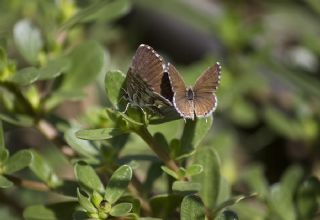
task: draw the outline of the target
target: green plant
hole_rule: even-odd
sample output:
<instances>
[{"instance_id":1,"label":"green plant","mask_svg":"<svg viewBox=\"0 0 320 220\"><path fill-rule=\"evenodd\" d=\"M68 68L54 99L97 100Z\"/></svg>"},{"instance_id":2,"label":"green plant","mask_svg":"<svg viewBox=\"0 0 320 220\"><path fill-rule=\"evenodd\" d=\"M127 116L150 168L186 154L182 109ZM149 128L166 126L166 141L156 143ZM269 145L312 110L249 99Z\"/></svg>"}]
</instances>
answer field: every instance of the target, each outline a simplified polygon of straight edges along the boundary
<instances>
[{"instance_id":1,"label":"green plant","mask_svg":"<svg viewBox=\"0 0 320 220\"><path fill-rule=\"evenodd\" d=\"M208 13L199 13L198 8L178 0L150 1L140 0L62 1L17 1L5 0L0 2L0 215L0 219L54 220L75 219L212 219L219 220L240 219L310 220L318 218L320 197L318 174L319 112L319 80L312 76L298 73L316 73L316 67L299 63L294 66L287 60L274 59L274 54L281 42L274 36L282 36L286 31L297 37L295 46L318 58L320 53L317 33L319 26L314 21L319 7L315 1L305 2L316 15L306 15L299 4L287 10L272 3L257 23L250 23L251 15L244 19L240 8L232 2L225 4L219 19L213 19ZM177 16L177 21L181 20L210 34L216 33L229 55L222 60L208 57L181 69L187 82L191 81L215 60L222 61L222 81L218 93L219 106L213 117L185 122L169 116L161 116L132 107L125 114L120 110L123 106L122 87L134 47L130 48L142 32L139 25L124 29L116 21L129 12L132 7L152 12L156 10ZM303 169L298 165L290 166L274 184L270 184L270 175L265 175L262 166L250 162L259 159L256 155L269 148L272 142L279 139L287 144L303 146L310 150L310 164ZM238 165L234 153L240 149L239 155L245 154L250 160L246 166ZM71 108L68 103L83 103L93 92L95 97L89 101L98 99L99 103L79 105ZM277 29L275 24L297 18L293 26L283 25L284 29ZM77 109L82 110L71 116L60 108ZM274 152L270 161L275 164L280 160ZM272 166L274 171L281 170L282 165ZM286 89L276 90L275 82ZM289 55L298 51L285 50ZM256 9L254 4L247 9Z\"/></svg>"}]
</instances>

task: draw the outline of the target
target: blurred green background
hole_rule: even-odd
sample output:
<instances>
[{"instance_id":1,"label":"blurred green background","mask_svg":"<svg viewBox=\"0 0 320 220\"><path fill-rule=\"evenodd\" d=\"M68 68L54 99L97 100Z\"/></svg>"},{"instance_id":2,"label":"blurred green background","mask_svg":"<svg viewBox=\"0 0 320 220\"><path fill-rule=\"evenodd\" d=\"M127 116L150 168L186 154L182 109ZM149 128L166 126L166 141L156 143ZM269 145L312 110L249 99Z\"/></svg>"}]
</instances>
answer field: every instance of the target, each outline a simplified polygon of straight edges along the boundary
<instances>
[{"instance_id":1,"label":"blurred green background","mask_svg":"<svg viewBox=\"0 0 320 220\"><path fill-rule=\"evenodd\" d=\"M291 189L291 184L313 176L320 179L320 0L292 0L270 1L248 0L237 1L193 0L121 0L113 1L111 6L91 14L82 19L78 18L70 19L78 11L98 2L86 0L57 0L53 1L31 0L26 1L12 0L0 0L0 46L7 54L6 67L20 69L34 64L39 65L47 59L57 57L67 53L73 48L88 40L98 42L104 47L104 70L119 69L126 73L136 48L142 43L150 45L169 62L174 64L183 76L187 84L192 85L197 77L208 67L219 61L222 66L222 81L217 93L218 99L218 107L214 115L213 127L202 144L212 146L217 150L221 159L221 171L226 180L231 186L234 194L241 193L260 192L260 198L237 204L234 208L242 220L279 219L270 217L270 212L285 212L281 219L319 219L319 195L316 199L318 205L309 209L318 210L318 217L311 217L300 213L310 208L295 200L296 193L288 193L281 197L290 201L288 205L276 196L281 188ZM100 126L98 116L108 104L104 92L104 71L96 76L93 83L83 91L86 95L84 100L62 103L54 113L68 120L84 124L97 120L96 127ZM12 199L19 200L21 207L10 208L10 202L0 198L0 219L19 219L12 210L19 210L22 206L53 199L39 193L21 192L17 189L12 191ZM7 132L8 144L13 150L21 147L41 145L43 140L37 140L37 135L32 130L9 127ZM19 29L17 24L30 25L35 30L29 43L38 45L38 50L34 51L19 49ZM161 131L170 139L181 134L184 122L180 120L152 127L154 131ZM130 144L121 154L125 155L145 153L146 147L138 138L132 137ZM60 173L67 173L61 164L62 158L49 156L49 160ZM3 103L7 102L3 92L0 98ZM0 67L4 77L4 61ZM159 186L159 191L163 190L163 186ZM94 55L90 61L95 62ZM16 135L21 135L17 141ZM83 74L90 75L90 71Z\"/></svg>"}]
</instances>

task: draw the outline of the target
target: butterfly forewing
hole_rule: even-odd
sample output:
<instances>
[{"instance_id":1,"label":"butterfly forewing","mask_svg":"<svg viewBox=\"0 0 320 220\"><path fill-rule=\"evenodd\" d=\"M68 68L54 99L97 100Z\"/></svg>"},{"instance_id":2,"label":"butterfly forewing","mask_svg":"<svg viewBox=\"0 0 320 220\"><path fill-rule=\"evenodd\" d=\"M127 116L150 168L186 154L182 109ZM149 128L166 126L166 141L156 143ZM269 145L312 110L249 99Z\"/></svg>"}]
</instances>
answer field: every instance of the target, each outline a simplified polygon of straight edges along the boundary
<instances>
[{"instance_id":1,"label":"butterfly forewing","mask_svg":"<svg viewBox=\"0 0 320 220\"><path fill-rule=\"evenodd\" d=\"M188 100L186 95L186 91L187 89L183 80L181 76L178 72L174 66L169 63L167 65L167 69L173 93L174 93L173 98L173 103L176 109L181 116L185 118L194 118L194 112L193 101Z\"/></svg>"},{"instance_id":2,"label":"butterfly forewing","mask_svg":"<svg viewBox=\"0 0 320 220\"><path fill-rule=\"evenodd\" d=\"M195 95L194 102L194 110L197 117L205 117L209 115L216 109L217 103L217 99L215 94L214 93L218 87L220 80L221 67L219 63L216 63L215 65L207 69L197 80L193 89Z\"/></svg>"},{"instance_id":3,"label":"butterfly forewing","mask_svg":"<svg viewBox=\"0 0 320 220\"><path fill-rule=\"evenodd\" d=\"M169 110L166 108L173 108L171 101L172 97L167 97L169 93L163 93L167 96L162 96L163 88L169 87L164 84L170 84L169 79L164 78L164 72L165 66L163 63L163 59L149 46L141 44L137 50L133 58L131 66L128 71L126 81L126 89L128 97L129 102L134 105L151 110L152 112L156 112L162 114Z\"/></svg>"},{"instance_id":4,"label":"butterfly forewing","mask_svg":"<svg viewBox=\"0 0 320 220\"><path fill-rule=\"evenodd\" d=\"M133 74L139 77L155 92L159 94L161 93L161 84L164 70L164 66L162 57L158 54L149 46L142 44L141 44L137 50L134 56L132 63L131 70Z\"/></svg>"}]
</instances>

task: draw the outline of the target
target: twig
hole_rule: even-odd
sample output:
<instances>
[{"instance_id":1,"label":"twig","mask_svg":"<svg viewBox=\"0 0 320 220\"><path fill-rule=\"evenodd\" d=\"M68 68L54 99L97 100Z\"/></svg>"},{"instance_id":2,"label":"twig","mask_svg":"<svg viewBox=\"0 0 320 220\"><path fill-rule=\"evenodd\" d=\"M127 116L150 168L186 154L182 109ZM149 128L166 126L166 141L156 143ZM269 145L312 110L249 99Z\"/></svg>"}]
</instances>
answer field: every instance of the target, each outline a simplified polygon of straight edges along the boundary
<instances>
[{"instance_id":1,"label":"twig","mask_svg":"<svg viewBox=\"0 0 320 220\"><path fill-rule=\"evenodd\" d=\"M157 155L165 164L168 167L174 171L177 172L179 171L179 167L178 166L174 160L170 158L170 156L164 147L160 146L154 139L146 127L141 126L139 129L134 130L149 146Z\"/></svg>"},{"instance_id":2,"label":"twig","mask_svg":"<svg viewBox=\"0 0 320 220\"><path fill-rule=\"evenodd\" d=\"M9 175L4 175L17 186L21 187L38 191L42 191L45 192L50 191L50 188L45 184L40 182L29 180L21 179L21 178Z\"/></svg>"}]
</instances>

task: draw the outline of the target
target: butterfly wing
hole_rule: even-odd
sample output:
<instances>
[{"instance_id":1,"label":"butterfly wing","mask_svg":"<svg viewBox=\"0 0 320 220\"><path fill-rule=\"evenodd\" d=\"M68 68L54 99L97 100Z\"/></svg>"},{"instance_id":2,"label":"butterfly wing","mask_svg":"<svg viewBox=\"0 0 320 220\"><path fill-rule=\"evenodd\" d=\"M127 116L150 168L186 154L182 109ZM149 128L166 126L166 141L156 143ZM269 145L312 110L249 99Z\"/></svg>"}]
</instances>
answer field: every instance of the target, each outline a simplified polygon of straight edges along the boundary
<instances>
[{"instance_id":1,"label":"butterfly wing","mask_svg":"<svg viewBox=\"0 0 320 220\"><path fill-rule=\"evenodd\" d=\"M217 62L215 65L207 69L197 80L193 89L195 95L194 102L194 110L197 117L204 117L208 116L214 111L215 111L217 104L217 99L215 93L220 83L221 67L221 65Z\"/></svg>"},{"instance_id":2,"label":"butterfly wing","mask_svg":"<svg viewBox=\"0 0 320 220\"><path fill-rule=\"evenodd\" d=\"M181 76L178 72L174 66L169 63L167 65L167 69L172 89L173 93L173 102L174 106L179 114L184 118L189 118L193 119L194 117L194 109L193 102L192 100L188 100L186 94L187 90L184 82Z\"/></svg>"},{"instance_id":3,"label":"butterfly wing","mask_svg":"<svg viewBox=\"0 0 320 220\"><path fill-rule=\"evenodd\" d=\"M154 105L160 108L164 106L171 106L171 102L165 97L161 95L162 93L164 83L169 83L169 80L163 80L164 73L164 69L163 58L158 54L149 46L141 44L138 48L133 58L131 66L127 74L127 91L132 100L141 107Z\"/></svg>"}]
</instances>

